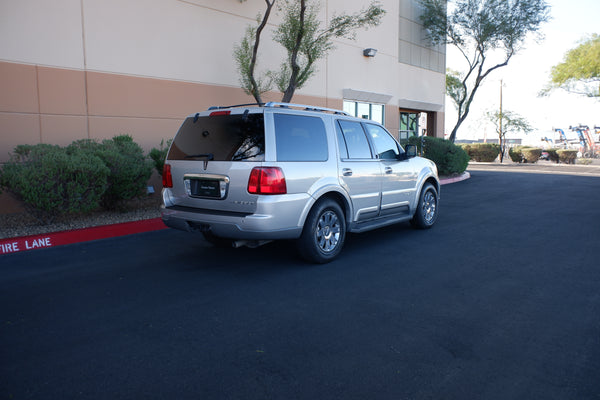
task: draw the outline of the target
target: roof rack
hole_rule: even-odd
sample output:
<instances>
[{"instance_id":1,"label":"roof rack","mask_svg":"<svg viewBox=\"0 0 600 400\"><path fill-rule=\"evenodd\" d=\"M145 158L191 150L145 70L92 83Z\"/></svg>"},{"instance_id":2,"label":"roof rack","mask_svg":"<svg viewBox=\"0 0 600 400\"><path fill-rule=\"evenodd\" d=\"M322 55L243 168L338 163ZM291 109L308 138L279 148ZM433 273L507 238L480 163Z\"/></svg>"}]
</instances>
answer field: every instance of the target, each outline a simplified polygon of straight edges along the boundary
<instances>
[{"instance_id":1,"label":"roof rack","mask_svg":"<svg viewBox=\"0 0 600 400\"><path fill-rule=\"evenodd\" d=\"M234 105L226 106L212 106L208 108L208 111L217 110L240 107L256 106L273 108L277 107L284 108L300 108L307 111L326 112L330 112L335 114L344 115L351 115L344 111L335 109L298 104L291 103L277 102L269 102L267 103L251 103Z\"/></svg>"},{"instance_id":2,"label":"roof rack","mask_svg":"<svg viewBox=\"0 0 600 400\"><path fill-rule=\"evenodd\" d=\"M216 110L223 109L240 107L255 106L263 106L266 104L264 103L245 103L247 104L243 104L224 106L212 106L208 108L208 111L212 110Z\"/></svg>"},{"instance_id":3,"label":"roof rack","mask_svg":"<svg viewBox=\"0 0 600 400\"><path fill-rule=\"evenodd\" d=\"M309 105L296 104L292 103L274 102L269 102L265 104L264 103L264 107L269 107L273 108L277 107L286 108L301 108L307 111L330 112L336 114L345 115L349 115L347 112L340 110L328 108L311 106Z\"/></svg>"}]
</instances>

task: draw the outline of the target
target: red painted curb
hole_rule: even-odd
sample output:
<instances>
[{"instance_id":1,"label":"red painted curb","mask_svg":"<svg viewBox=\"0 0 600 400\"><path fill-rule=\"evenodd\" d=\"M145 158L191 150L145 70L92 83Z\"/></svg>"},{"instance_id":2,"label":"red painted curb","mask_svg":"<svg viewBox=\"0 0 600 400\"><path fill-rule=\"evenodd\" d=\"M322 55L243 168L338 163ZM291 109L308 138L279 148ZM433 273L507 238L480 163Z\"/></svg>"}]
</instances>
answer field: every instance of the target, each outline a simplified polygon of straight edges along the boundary
<instances>
[{"instance_id":1,"label":"red painted curb","mask_svg":"<svg viewBox=\"0 0 600 400\"><path fill-rule=\"evenodd\" d=\"M464 172L464 173L457 177L449 178L442 179L440 182L441 185L451 184L452 183L460 182L470 178L470 173L468 172Z\"/></svg>"},{"instance_id":2,"label":"red painted curb","mask_svg":"<svg viewBox=\"0 0 600 400\"><path fill-rule=\"evenodd\" d=\"M0 239L0 255L31 250L58 246L102 239L158 230L167 228L160 218L106 225L74 230L4 239Z\"/></svg>"}]
</instances>

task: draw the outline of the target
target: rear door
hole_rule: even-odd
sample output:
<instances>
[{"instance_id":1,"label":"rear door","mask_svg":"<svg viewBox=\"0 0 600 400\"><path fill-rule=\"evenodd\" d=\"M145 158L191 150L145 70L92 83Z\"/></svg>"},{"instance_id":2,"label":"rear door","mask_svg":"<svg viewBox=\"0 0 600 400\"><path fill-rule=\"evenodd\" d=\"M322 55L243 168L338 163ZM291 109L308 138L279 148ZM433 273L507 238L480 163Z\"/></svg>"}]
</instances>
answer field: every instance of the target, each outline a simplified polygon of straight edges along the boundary
<instances>
[{"instance_id":1,"label":"rear door","mask_svg":"<svg viewBox=\"0 0 600 400\"><path fill-rule=\"evenodd\" d=\"M377 217L380 210L381 176L381 170L378 160L375 159L361 123L356 121L340 119L335 122L338 145L340 152L340 161L338 165L338 172L340 183L347 191L351 199L353 207L353 221L363 221Z\"/></svg>"},{"instance_id":2,"label":"rear door","mask_svg":"<svg viewBox=\"0 0 600 400\"><path fill-rule=\"evenodd\" d=\"M256 196L248 193L247 186L252 167L261 165L265 158L264 114L243 112L232 114L228 111L218 111L205 116L190 117L186 119L175 137L168 154L167 161L171 166L173 181L172 198L174 205L220 211L254 212L256 208Z\"/></svg>"}]
</instances>

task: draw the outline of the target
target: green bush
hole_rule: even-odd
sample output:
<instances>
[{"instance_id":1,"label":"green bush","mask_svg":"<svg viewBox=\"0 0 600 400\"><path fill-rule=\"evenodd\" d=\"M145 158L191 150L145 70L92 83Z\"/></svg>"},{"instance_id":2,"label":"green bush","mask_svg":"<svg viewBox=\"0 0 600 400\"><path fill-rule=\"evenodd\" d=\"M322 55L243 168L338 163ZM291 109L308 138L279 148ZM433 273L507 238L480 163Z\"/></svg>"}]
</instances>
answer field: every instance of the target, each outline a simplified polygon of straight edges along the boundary
<instances>
[{"instance_id":1,"label":"green bush","mask_svg":"<svg viewBox=\"0 0 600 400\"><path fill-rule=\"evenodd\" d=\"M523 146L516 146L509 148L509 156L513 162L515 162L519 163L523 162L523 157L522 150Z\"/></svg>"},{"instance_id":2,"label":"green bush","mask_svg":"<svg viewBox=\"0 0 600 400\"><path fill-rule=\"evenodd\" d=\"M0 185L7 188L23 200L29 210L43 223L49 223L59 215L88 212L97 209L107 186L108 169L100 159L87 152L81 151L75 151L70 154L64 148L45 144L37 145L21 145L16 147L9 162L5 164L0 173Z\"/></svg>"},{"instance_id":3,"label":"green bush","mask_svg":"<svg viewBox=\"0 0 600 400\"><path fill-rule=\"evenodd\" d=\"M557 150L559 149L553 148L549 148L551 149L546 149L547 154L548 152L548 157L549 161L553 161L554 162L559 163L559 157L557 153Z\"/></svg>"},{"instance_id":4,"label":"green bush","mask_svg":"<svg viewBox=\"0 0 600 400\"><path fill-rule=\"evenodd\" d=\"M538 148L527 147L523 147L521 151L523 158L524 162L529 163L536 163L539 159L542 153L542 149Z\"/></svg>"},{"instance_id":5,"label":"green bush","mask_svg":"<svg viewBox=\"0 0 600 400\"><path fill-rule=\"evenodd\" d=\"M574 164L577 157L578 150L560 149L556 151L559 158L559 161L565 163L570 164Z\"/></svg>"},{"instance_id":6,"label":"green bush","mask_svg":"<svg viewBox=\"0 0 600 400\"><path fill-rule=\"evenodd\" d=\"M479 162L493 162L498 156L500 152L500 147L498 144L490 143L473 143L463 147L469 156L471 160Z\"/></svg>"},{"instance_id":7,"label":"green bush","mask_svg":"<svg viewBox=\"0 0 600 400\"><path fill-rule=\"evenodd\" d=\"M99 143L93 140L82 140L72 143L68 148L69 152L77 150L91 154L101 159L110 171L108 178L108 186L102 198L101 205L107 209L117 209L122 202L142 195L152 172L152 163L144 157L143 149L128 135L120 135Z\"/></svg>"},{"instance_id":8,"label":"green bush","mask_svg":"<svg viewBox=\"0 0 600 400\"><path fill-rule=\"evenodd\" d=\"M460 174L464 172L468 165L469 157L463 149L450 141L439 138L431 137L427 136L423 137L415 137L409 138L409 144L417 145L418 151L421 151L422 143L424 143L423 156L433 161L437 166L439 175L447 176L454 174Z\"/></svg>"},{"instance_id":9,"label":"green bush","mask_svg":"<svg viewBox=\"0 0 600 400\"><path fill-rule=\"evenodd\" d=\"M155 168L158 173L162 176L163 169L167 153L169 149L173 139L169 139L166 143L166 147L163 139L160 144L160 148L152 148L148 155L149 158L152 159Z\"/></svg>"}]
</instances>

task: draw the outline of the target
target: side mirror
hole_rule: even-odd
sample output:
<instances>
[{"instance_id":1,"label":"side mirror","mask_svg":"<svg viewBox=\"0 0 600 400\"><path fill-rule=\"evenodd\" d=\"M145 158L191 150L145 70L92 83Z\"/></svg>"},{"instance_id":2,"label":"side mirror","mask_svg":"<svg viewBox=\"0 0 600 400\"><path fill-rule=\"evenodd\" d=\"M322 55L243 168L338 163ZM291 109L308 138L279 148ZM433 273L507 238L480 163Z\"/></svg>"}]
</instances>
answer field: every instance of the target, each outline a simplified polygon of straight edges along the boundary
<instances>
[{"instance_id":1,"label":"side mirror","mask_svg":"<svg viewBox=\"0 0 600 400\"><path fill-rule=\"evenodd\" d=\"M417 149L416 145L407 144L405 148L406 156L408 158L412 158L417 156Z\"/></svg>"}]
</instances>

